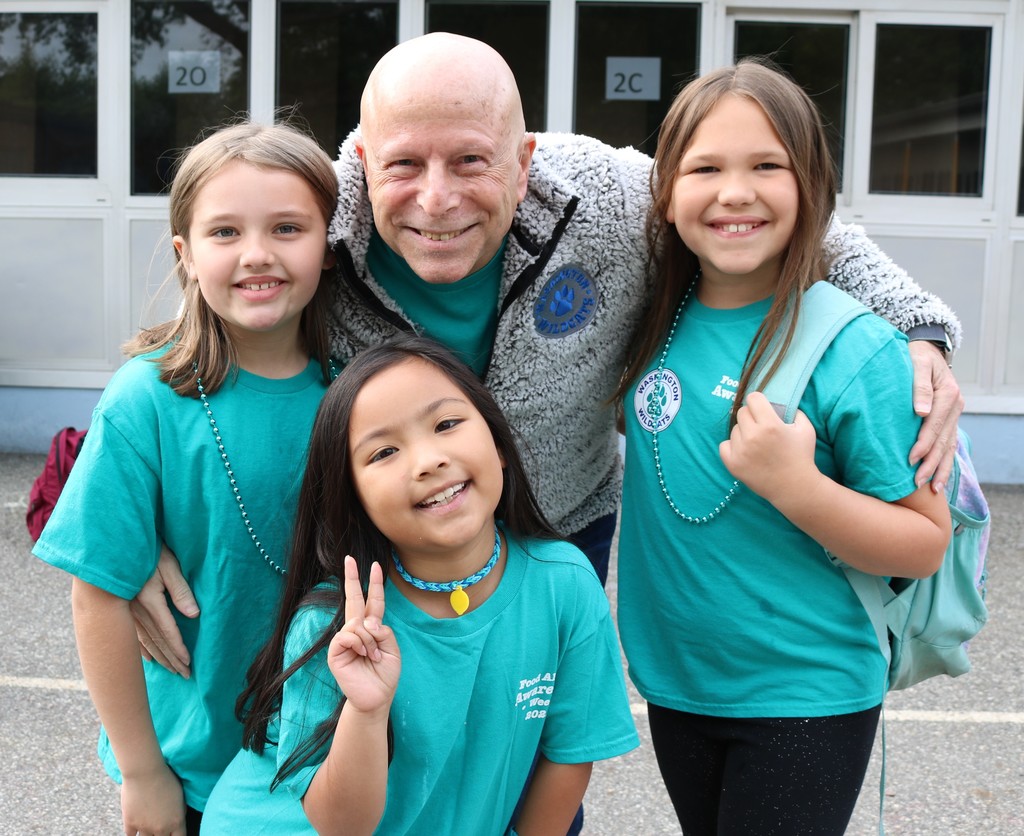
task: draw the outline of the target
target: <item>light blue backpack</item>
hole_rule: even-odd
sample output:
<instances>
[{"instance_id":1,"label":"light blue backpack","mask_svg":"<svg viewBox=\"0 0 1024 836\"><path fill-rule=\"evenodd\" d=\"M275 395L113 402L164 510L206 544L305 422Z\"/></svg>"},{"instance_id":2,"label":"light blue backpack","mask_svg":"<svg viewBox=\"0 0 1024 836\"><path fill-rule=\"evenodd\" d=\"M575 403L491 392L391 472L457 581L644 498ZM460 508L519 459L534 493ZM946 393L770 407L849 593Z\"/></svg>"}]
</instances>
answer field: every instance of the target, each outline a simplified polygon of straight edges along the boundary
<instances>
[{"instance_id":1,"label":"light blue backpack","mask_svg":"<svg viewBox=\"0 0 1024 836\"><path fill-rule=\"evenodd\" d=\"M985 562L990 529L990 514L970 458L970 440L961 430L953 469L946 491L954 531L940 568L933 576L923 579L885 579L850 568L828 555L843 570L869 616L884 656L889 660L888 689L902 689L943 673L956 678L970 669L966 643L980 631L989 616L984 599L987 579ZM870 311L855 299L826 282L817 282L804 294L794 338L777 372L763 390L785 421L791 422L814 368L833 339L851 320Z\"/></svg>"}]
</instances>

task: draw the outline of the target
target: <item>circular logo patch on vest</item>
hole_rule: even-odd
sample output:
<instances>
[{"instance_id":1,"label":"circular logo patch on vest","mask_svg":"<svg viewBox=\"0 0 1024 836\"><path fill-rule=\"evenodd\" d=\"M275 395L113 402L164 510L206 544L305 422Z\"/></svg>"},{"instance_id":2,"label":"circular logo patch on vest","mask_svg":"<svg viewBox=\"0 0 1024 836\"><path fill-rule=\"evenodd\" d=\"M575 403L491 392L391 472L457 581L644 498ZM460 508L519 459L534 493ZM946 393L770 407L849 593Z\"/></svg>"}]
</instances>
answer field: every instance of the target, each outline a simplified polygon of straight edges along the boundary
<instances>
[{"instance_id":1,"label":"circular logo patch on vest","mask_svg":"<svg viewBox=\"0 0 1024 836\"><path fill-rule=\"evenodd\" d=\"M571 263L560 268L550 277L541 290L534 305L535 328L541 335L549 337L564 337L579 331L593 319L597 305L597 289L593 278L580 266Z\"/></svg>"},{"instance_id":2,"label":"circular logo patch on vest","mask_svg":"<svg viewBox=\"0 0 1024 836\"><path fill-rule=\"evenodd\" d=\"M649 432L662 431L670 425L679 411L681 404L681 386L678 378L670 369L663 369L660 375L656 368L644 376L639 382L634 393L633 404L634 415L641 426Z\"/></svg>"}]
</instances>

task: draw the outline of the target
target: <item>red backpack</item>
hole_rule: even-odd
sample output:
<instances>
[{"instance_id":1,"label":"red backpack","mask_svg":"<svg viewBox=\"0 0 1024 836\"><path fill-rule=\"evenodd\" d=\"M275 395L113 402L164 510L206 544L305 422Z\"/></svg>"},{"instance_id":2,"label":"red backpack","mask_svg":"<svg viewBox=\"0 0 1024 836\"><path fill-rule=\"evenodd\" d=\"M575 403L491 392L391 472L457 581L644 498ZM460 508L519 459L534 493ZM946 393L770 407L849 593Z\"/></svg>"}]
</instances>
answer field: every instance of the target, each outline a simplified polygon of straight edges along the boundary
<instances>
[{"instance_id":1,"label":"red backpack","mask_svg":"<svg viewBox=\"0 0 1024 836\"><path fill-rule=\"evenodd\" d=\"M86 430L77 430L72 427L64 427L54 437L42 473L36 478L30 490L26 515L26 524L33 541L37 541L54 508L84 441Z\"/></svg>"}]
</instances>

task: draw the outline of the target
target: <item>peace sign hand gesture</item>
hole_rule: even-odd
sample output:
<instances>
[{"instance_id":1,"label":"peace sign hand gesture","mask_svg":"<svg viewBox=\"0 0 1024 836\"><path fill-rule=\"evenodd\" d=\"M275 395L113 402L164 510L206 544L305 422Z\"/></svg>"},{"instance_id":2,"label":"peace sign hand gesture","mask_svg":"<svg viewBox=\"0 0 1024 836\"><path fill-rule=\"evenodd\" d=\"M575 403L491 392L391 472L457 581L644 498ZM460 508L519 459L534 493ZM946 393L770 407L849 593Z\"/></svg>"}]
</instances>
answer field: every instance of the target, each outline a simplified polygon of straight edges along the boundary
<instances>
[{"instance_id":1,"label":"peace sign hand gesture","mask_svg":"<svg viewBox=\"0 0 1024 836\"><path fill-rule=\"evenodd\" d=\"M392 630L383 624L385 605L382 568L377 562L372 563L366 599L364 599L356 561L350 556L345 557L345 624L332 640L328 650L328 666L351 707L361 712L387 711L394 696L401 670L400 652Z\"/></svg>"}]
</instances>

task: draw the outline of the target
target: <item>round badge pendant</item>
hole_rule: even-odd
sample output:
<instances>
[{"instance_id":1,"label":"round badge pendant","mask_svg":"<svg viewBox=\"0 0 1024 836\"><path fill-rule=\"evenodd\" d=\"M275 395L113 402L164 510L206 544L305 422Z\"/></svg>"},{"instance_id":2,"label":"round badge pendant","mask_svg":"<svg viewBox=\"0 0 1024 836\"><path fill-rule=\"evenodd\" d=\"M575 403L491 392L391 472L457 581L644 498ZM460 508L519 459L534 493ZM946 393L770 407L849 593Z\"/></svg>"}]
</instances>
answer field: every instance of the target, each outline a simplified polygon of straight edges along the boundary
<instances>
[{"instance_id":1,"label":"round badge pendant","mask_svg":"<svg viewBox=\"0 0 1024 836\"><path fill-rule=\"evenodd\" d=\"M543 286L534 304L534 321L537 332L545 337L559 338L566 337L578 332L591 321L596 313L598 298L597 286L593 278L580 265L570 264L557 269Z\"/></svg>"},{"instance_id":2,"label":"round badge pendant","mask_svg":"<svg viewBox=\"0 0 1024 836\"><path fill-rule=\"evenodd\" d=\"M649 432L661 432L670 425L679 411L681 404L681 387L678 377L670 370L666 368L660 372L656 369L649 372L638 383L633 396L633 414L640 425Z\"/></svg>"}]
</instances>

